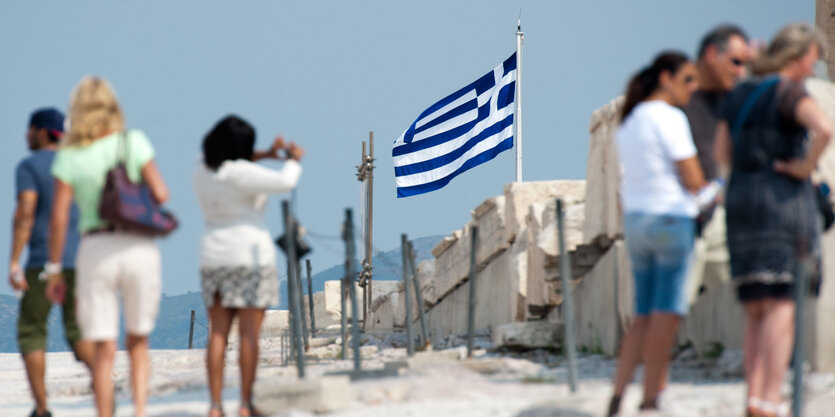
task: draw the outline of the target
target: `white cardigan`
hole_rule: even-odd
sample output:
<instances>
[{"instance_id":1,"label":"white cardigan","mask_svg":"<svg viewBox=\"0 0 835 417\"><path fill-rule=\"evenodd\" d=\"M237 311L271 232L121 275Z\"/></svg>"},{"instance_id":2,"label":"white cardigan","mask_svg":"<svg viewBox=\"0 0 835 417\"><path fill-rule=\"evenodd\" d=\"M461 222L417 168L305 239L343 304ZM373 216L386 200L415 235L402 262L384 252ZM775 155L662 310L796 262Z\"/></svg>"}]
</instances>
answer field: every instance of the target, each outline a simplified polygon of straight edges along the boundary
<instances>
[{"instance_id":1,"label":"white cardigan","mask_svg":"<svg viewBox=\"0 0 835 417\"><path fill-rule=\"evenodd\" d=\"M300 163L289 159L280 170L269 169L247 160L227 160L215 171L211 170L200 160L194 170L193 182L205 222L205 228L200 247L200 268L207 268L245 266L254 268L268 266L277 266L276 250L268 229L264 220L264 212L268 195L287 192L293 189L297 183L302 171Z\"/></svg>"}]
</instances>

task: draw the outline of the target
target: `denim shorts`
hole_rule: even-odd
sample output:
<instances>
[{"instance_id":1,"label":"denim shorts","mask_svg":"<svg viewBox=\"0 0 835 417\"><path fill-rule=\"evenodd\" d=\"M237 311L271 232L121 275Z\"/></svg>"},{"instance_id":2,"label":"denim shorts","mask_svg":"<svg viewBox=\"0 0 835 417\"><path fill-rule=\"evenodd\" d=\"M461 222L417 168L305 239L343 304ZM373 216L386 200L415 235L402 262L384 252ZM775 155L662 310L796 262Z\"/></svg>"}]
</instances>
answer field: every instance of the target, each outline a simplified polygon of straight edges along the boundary
<instances>
[{"instance_id":1,"label":"denim shorts","mask_svg":"<svg viewBox=\"0 0 835 417\"><path fill-rule=\"evenodd\" d=\"M691 217L631 212L624 215L624 230L634 277L635 314L639 316L646 316L655 312L685 315L688 308L686 281L693 254L695 235L695 220Z\"/></svg>"}]
</instances>

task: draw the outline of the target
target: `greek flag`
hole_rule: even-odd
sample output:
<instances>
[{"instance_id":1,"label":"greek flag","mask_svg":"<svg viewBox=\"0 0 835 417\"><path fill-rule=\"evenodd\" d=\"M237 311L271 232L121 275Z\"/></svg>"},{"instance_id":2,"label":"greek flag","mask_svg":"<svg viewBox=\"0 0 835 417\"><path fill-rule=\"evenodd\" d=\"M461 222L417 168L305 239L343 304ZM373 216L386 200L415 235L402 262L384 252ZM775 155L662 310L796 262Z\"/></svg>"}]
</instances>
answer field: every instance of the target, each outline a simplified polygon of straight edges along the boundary
<instances>
[{"instance_id":1,"label":"greek flag","mask_svg":"<svg viewBox=\"0 0 835 417\"><path fill-rule=\"evenodd\" d=\"M516 70L516 53L501 64L477 80L434 104L420 114L411 126L394 142L392 154L394 165L398 198L422 194L442 188L458 175L469 169L492 159L500 153L513 147L513 129Z\"/></svg>"}]
</instances>

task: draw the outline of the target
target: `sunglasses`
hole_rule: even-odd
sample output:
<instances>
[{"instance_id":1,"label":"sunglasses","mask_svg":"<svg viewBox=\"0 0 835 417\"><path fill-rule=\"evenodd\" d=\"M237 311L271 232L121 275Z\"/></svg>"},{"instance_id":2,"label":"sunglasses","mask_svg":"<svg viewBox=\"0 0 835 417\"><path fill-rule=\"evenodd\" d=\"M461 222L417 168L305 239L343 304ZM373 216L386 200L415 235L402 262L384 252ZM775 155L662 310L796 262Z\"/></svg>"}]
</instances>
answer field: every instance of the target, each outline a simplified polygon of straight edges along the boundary
<instances>
[{"instance_id":1,"label":"sunglasses","mask_svg":"<svg viewBox=\"0 0 835 417\"><path fill-rule=\"evenodd\" d=\"M739 67L745 66L746 62L741 59L737 58L731 58L731 62L734 66Z\"/></svg>"}]
</instances>

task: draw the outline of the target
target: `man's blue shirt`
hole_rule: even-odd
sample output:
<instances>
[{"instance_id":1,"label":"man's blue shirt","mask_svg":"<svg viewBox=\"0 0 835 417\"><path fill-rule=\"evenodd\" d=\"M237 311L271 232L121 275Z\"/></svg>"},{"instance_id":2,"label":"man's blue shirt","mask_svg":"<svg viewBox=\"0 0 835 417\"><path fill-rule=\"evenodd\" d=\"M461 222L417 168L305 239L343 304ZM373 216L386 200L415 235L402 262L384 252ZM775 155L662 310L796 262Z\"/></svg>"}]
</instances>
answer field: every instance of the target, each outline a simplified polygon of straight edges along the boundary
<instances>
[{"instance_id":1,"label":"man's blue shirt","mask_svg":"<svg viewBox=\"0 0 835 417\"><path fill-rule=\"evenodd\" d=\"M42 268L48 259L47 240L53 197L54 181L50 171L55 154L54 150L38 150L18 164L16 171L16 198L22 191L33 191L37 193L37 204L34 223L28 247L28 259L26 265L26 269ZM73 268L80 238L77 225L78 219L78 212L74 203L71 210L64 253L62 262L65 268Z\"/></svg>"}]
</instances>

